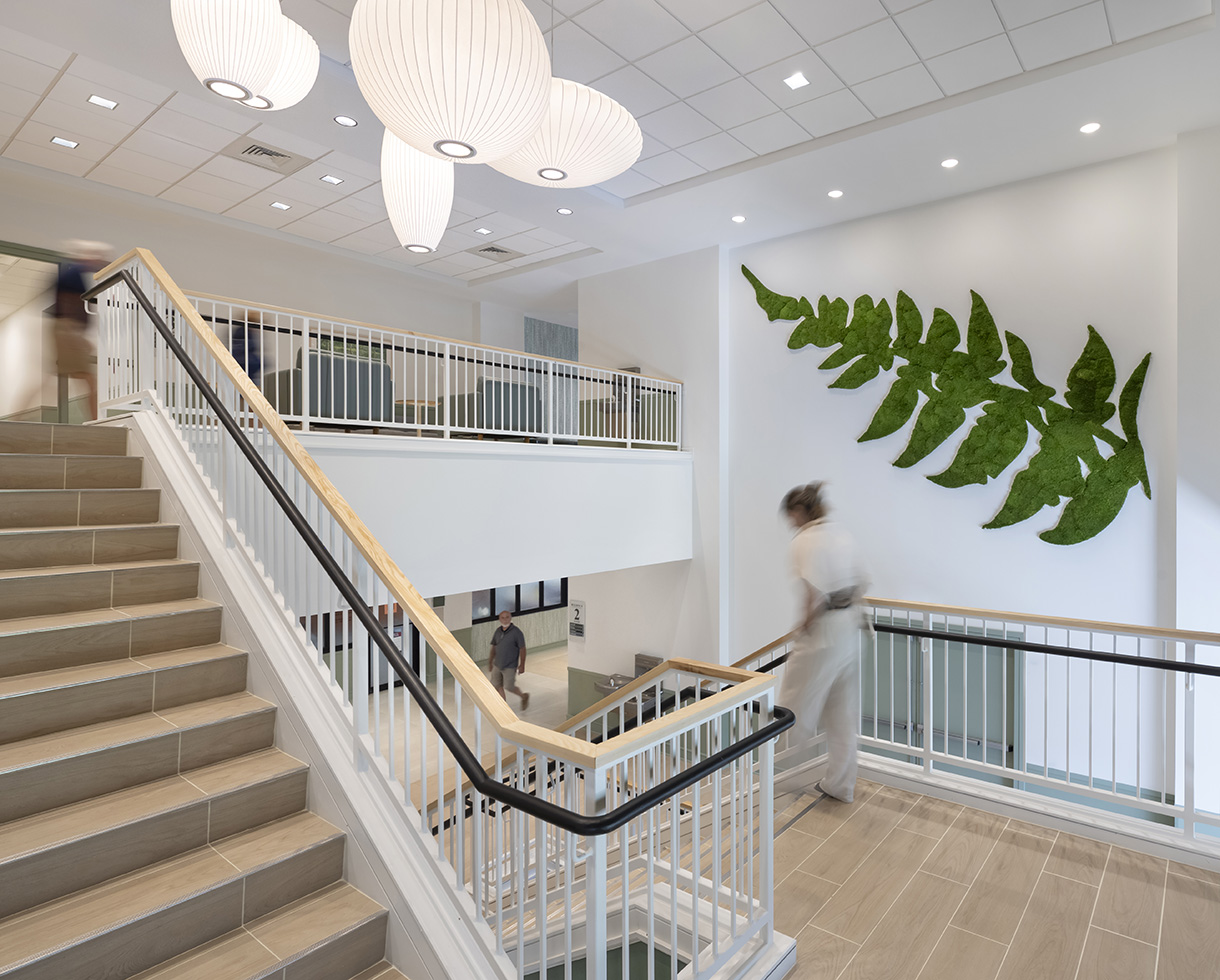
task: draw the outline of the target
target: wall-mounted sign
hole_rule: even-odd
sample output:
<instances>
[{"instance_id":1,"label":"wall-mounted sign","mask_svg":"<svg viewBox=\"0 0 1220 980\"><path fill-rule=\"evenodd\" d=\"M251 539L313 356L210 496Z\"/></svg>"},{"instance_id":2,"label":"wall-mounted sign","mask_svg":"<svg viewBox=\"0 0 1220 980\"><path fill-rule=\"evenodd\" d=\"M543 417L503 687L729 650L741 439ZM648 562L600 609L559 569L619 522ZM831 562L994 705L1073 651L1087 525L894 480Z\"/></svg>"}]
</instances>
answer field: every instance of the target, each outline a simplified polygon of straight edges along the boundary
<instances>
[{"instance_id":1,"label":"wall-mounted sign","mask_svg":"<svg viewBox=\"0 0 1220 980\"><path fill-rule=\"evenodd\" d=\"M586 619L585 602L574 600L569 603L569 636L581 638L585 637Z\"/></svg>"}]
</instances>

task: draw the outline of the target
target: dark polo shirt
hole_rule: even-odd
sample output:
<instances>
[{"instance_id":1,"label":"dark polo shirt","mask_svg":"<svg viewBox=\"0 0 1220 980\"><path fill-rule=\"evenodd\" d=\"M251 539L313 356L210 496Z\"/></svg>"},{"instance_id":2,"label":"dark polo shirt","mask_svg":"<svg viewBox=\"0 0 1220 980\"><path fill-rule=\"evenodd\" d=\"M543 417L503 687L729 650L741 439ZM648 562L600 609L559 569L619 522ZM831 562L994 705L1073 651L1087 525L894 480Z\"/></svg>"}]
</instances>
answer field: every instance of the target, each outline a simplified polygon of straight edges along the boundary
<instances>
[{"instance_id":1,"label":"dark polo shirt","mask_svg":"<svg viewBox=\"0 0 1220 980\"><path fill-rule=\"evenodd\" d=\"M516 668L519 661L520 652L526 645L522 631L514 624L510 624L506 630L498 624L493 634L491 642L494 649L494 662L495 666L502 669L507 667Z\"/></svg>"}]
</instances>

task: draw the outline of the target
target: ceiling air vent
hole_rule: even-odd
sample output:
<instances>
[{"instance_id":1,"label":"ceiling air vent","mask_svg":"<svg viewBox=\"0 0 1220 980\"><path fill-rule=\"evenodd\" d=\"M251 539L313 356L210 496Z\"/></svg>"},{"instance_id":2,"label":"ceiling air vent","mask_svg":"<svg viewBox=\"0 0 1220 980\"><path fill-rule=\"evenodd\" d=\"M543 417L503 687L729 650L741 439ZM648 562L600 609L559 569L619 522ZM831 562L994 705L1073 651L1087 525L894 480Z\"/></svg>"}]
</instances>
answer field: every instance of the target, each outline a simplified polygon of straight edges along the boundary
<instances>
[{"instance_id":1,"label":"ceiling air vent","mask_svg":"<svg viewBox=\"0 0 1220 980\"><path fill-rule=\"evenodd\" d=\"M314 161L270 144L251 140L247 136L236 140L222 150L221 155L233 159L247 162L283 175L291 175Z\"/></svg>"},{"instance_id":2,"label":"ceiling air vent","mask_svg":"<svg viewBox=\"0 0 1220 980\"><path fill-rule=\"evenodd\" d=\"M489 244L479 247L468 249L468 253L498 262L506 262L512 259L522 257L524 253L499 245Z\"/></svg>"}]
</instances>

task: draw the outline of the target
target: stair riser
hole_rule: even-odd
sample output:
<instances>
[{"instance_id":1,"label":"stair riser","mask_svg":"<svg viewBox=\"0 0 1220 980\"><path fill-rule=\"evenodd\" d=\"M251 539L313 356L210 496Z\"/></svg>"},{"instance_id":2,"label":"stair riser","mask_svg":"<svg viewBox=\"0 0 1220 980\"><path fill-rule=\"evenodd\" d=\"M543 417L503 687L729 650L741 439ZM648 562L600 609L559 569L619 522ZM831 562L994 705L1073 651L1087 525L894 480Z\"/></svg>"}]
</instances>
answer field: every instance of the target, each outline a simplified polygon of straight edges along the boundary
<instances>
[{"instance_id":1,"label":"stair riser","mask_svg":"<svg viewBox=\"0 0 1220 980\"><path fill-rule=\"evenodd\" d=\"M139 488L142 484L142 460L137 457L115 456L93 457L29 456L0 456L0 489L56 489Z\"/></svg>"},{"instance_id":2,"label":"stair riser","mask_svg":"<svg viewBox=\"0 0 1220 980\"><path fill-rule=\"evenodd\" d=\"M187 564L44 574L22 575L0 578L0 620L24 616L35 616L191 598L198 595L198 565Z\"/></svg>"},{"instance_id":3,"label":"stair riser","mask_svg":"<svg viewBox=\"0 0 1220 980\"><path fill-rule=\"evenodd\" d=\"M321 945L286 966L284 980L331 980L342 977L352 977L382 960L386 954L386 938L388 913L384 913Z\"/></svg>"},{"instance_id":4,"label":"stair riser","mask_svg":"<svg viewBox=\"0 0 1220 980\"><path fill-rule=\"evenodd\" d=\"M274 709L268 709L203 726L152 736L122 745L0 773L0 822L10 820L62 806L271 746L274 734Z\"/></svg>"},{"instance_id":5,"label":"stair riser","mask_svg":"<svg viewBox=\"0 0 1220 980\"><path fill-rule=\"evenodd\" d=\"M249 922L337 881L342 878L345 841L344 836L338 836L315 847L302 851L272 865L252 872L246 877L245 920Z\"/></svg>"},{"instance_id":6,"label":"stair riser","mask_svg":"<svg viewBox=\"0 0 1220 980\"><path fill-rule=\"evenodd\" d=\"M176 525L154 525L156 526L97 530L91 528L56 531L15 531L0 535L0 570L24 569L111 562L173 559L178 556L178 529Z\"/></svg>"},{"instance_id":7,"label":"stair riser","mask_svg":"<svg viewBox=\"0 0 1220 980\"><path fill-rule=\"evenodd\" d=\"M51 425L9 422L0 422L0 453L78 455L102 455L121 456L126 454L126 428L115 426Z\"/></svg>"},{"instance_id":8,"label":"stair riser","mask_svg":"<svg viewBox=\"0 0 1220 980\"><path fill-rule=\"evenodd\" d=\"M40 691L0 698L0 743L10 742L239 692L245 689L247 656L242 654L226 658Z\"/></svg>"},{"instance_id":9,"label":"stair riser","mask_svg":"<svg viewBox=\"0 0 1220 980\"><path fill-rule=\"evenodd\" d=\"M154 489L130 489L126 490L0 490L0 528L22 528L101 525L106 524L149 524L157 522L159 513L159 491Z\"/></svg>"},{"instance_id":10,"label":"stair riser","mask_svg":"<svg viewBox=\"0 0 1220 980\"><path fill-rule=\"evenodd\" d=\"M220 642L222 610L217 607L101 624L90 624L22 633L0 634L0 676L11 676L168 651L212 644Z\"/></svg>"},{"instance_id":11,"label":"stair riser","mask_svg":"<svg viewBox=\"0 0 1220 980\"><path fill-rule=\"evenodd\" d=\"M199 801L0 864L0 876L7 884L0 894L0 918L33 907L271 821L303 810L306 802L307 770L301 770ZM341 874L342 854L340 850L339 867Z\"/></svg>"}]
</instances>

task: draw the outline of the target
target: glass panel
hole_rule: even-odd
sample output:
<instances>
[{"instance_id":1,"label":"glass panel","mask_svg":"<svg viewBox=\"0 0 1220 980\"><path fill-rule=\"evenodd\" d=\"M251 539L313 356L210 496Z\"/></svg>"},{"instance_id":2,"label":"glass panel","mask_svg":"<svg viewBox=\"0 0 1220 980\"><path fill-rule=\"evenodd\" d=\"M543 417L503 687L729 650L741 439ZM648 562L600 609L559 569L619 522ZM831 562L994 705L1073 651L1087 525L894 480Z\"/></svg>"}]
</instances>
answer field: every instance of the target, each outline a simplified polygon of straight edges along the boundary
<instances>
[{"instance_id":1,"label":"glass panel","mask_svg":"<svg viewBox=\"0 0 1220 980\"><path fill-rule=\"evenodd\" d=\"M476 620L489 618L492 615L491 610L491 590L481 590L472 593L472 619Z\"/></svg>"},{"instance_id":2,"label":"glass panel","mask_svg":"<svg viewBox=\"0 0 1220 980\"><path fill-rule=\"evenodd\" d=\"M555 580L546 580L543 584L543 605L548 607L562 605L563 583L562 579Z\"/></svg>"},{"instance_id":3,"label":"glass panel","mask_svg":"<svg viewBox=\"0 0 1220 980\"><path fill-rule=\"evenodd\" d=\"M501 612L506 610L514 614L517 612L516 601L516 586L507 586L505 587L498 587L495 591L495 611L497 615Z\"/></svg>"},{"instance_id":4,"label":"glass panel","mask_svg":"<svg viewBox=\"0 0 1220 980\"><path fill-rule=\"evenodd\" d=\"M520 587L520 610L523 612L537 609L539 606L540 582L531 582L529 583L523 583Z\"/></svg>"}]
</instances>

